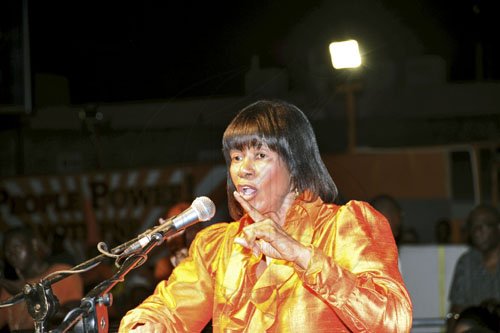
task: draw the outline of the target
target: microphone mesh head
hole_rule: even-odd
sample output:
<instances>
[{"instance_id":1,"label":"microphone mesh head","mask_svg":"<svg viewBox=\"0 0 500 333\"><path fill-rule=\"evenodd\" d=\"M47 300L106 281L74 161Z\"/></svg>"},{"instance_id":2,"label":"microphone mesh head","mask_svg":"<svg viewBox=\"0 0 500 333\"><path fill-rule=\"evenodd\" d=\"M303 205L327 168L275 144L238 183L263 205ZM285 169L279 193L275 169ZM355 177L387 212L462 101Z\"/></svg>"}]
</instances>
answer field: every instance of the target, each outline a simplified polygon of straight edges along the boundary
<instances>
[{"instance_id":1,"label":"microphone mesh head","mask_svg":"<svg viewBox=\"0 0 500 333\"><path fill-rule=\"evenodd\" d=\"M207 197L203 196L195 199L192 204L191 207L197 214L199 220L202 221L207 221L211 219L215 214L216 210L215 205L212 200Z\"/></svg>"}]
</instances>

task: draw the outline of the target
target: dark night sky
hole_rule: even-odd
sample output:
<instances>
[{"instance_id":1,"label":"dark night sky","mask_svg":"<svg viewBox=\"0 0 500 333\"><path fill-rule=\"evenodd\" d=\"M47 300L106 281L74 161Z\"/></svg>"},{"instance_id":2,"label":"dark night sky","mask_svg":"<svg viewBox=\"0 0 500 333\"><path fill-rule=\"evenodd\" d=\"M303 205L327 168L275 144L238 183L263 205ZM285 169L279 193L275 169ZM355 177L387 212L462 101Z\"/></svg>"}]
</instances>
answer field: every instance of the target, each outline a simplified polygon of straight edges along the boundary
<instances>
[{"instance_id":1,"label":"dark night sky","mask_svg":"<svg viewBox=\"0 0 500 333\"><path fill-rule=\"evenodd\" d=\"M302 1L237 1L218 4L212 1L145 1L141 2L75 1L58 2L57 6L45 1L30 1L32 72L48 72L63 75L69 79L72 103L127 101L171 97L178 98L211 95L241 94L243 87L243 77L249 67L250 55L255 52L261 55L261 66L284 66L280 54L282 43L290 28L312 9L321 4L319 0ZM478 37L494 41L485 43L486 79L500 79L498 64L487 64L498 53L498 41L492 28L498 8L497 1L456 1L451 7L434 0L383 0L384 4L400 16L403 22L423 40L428 53L440 53L440 47L432 37L432 32L426 23L426 17L432 17L452 39L450 80L474 80L474 44ZM481 11L478 15L473 12L473 5L478 5Z\"/></svg>"},{"instance_id":2,"label":"dark night sky","mask_svg":"<svg viewBox=\"0 0 500 333\"><path fill-rule=\"evenodd\" d=\"M34 71L62 74L69 78L75 103L104 99L113 100L122 99L129 100L170 96L187 97L208 94L229 94L242 92L243 76L248 69L252 52L264 53L263 65L277 63L272 53L273 48L279 47L279 40L297 17L316 1L308 1L301 5L286 6L287 15L274 16L284 6L266 5L261 1L232 5L201 1L169 1L128 5L122 2L118 7L101 3L97 6L72 1L58 8L64 15L48 9L46 4L35 2L31 5L31 19L32 59Z\"/></svg>"}]
</instances>

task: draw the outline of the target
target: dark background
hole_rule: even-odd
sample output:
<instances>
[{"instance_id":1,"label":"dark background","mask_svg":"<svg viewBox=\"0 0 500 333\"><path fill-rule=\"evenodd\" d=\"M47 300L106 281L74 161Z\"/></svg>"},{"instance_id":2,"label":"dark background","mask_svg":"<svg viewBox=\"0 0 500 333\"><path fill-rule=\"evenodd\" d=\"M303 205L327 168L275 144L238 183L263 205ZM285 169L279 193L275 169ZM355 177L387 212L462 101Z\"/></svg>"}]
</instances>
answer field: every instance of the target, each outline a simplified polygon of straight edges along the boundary
<instances>
[{"instance_id":1,"label":"dark background","mask_svg":"<svg viewBox=\"0 0 500 333\"><path fill-rule=\"evenodd\" d=\"M312 10L318 7L323 1L309 0L305 1L247 1L225 2L187 1L144 1L140 2L94 1L29 1L32 72L38 73L53 73L67 77L70 83L71 103L128 101L172 97L180 98L204 96L241 94L243 90L243 78L250 65L250 54L259 53L262 67L284 67L282 43L290 29ZM423 41L426 53L441 55L450 66L449 81L463 81L476 79L475 61L476 43L482 42L484 55L484 79L500 79L499 65L494 63L499 54L499 42L496 15L500 6L496 0L479 1L383 0L382 4L389 10L395 12L406 25ZM449 37L451 48L443 46L435 37L436 26Z\"/></svg>"}]
</instances>

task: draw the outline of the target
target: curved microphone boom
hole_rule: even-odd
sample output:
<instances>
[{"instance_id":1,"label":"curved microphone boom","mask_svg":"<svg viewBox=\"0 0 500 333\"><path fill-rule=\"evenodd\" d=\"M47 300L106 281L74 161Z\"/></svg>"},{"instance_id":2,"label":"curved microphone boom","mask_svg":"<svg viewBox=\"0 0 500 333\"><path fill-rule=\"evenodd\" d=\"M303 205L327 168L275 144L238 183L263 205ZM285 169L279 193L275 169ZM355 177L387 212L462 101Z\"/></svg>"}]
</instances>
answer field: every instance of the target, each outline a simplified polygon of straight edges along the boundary
<instances>
[{"instance_id":1,"label":"curved microphone boom","mask_svg":"<svg viewBox=\"0 0 500 333\"><path fill-rule=\"evenodd\" d=\"M181 213L173 217L166 220L160 225L147 231L141 235L139 239L123 251L122 255L126 255L134 252L142 248L151 241L153 234L160 233L164 239L192 225L201 221L208 221L214 216L216 211L215 204L207 197L203 196L195 199L192 203L190 207Z\"/></svg>"}]
</instances>

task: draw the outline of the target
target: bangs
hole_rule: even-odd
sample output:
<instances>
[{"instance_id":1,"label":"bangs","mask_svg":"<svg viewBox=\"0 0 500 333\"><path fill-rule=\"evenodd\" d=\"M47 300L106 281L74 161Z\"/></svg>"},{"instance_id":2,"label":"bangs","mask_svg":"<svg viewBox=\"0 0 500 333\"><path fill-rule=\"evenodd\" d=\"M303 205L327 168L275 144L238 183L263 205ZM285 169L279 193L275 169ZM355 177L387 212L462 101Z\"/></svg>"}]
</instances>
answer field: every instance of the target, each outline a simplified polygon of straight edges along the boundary
<instances>
[{"instance_id":1,"label":"bangs","mask_svg":"<svg viewBox=\"0 0 500 333\"><path fill-rule=\"evenodd\" d=\"M259 148L265 145L274 151L278 151L278 141L276 131L268 126L263 126L257 122L247 121L241 122L234 122L226 130L223 137L223 149L226 153L233 149L242 150L245 148Z\"/></svg>"}]
</instances>

